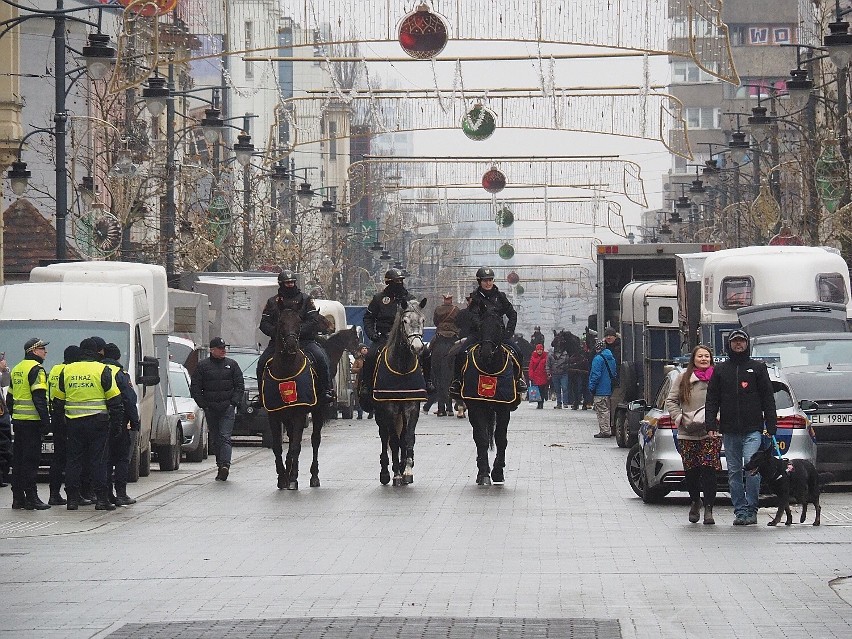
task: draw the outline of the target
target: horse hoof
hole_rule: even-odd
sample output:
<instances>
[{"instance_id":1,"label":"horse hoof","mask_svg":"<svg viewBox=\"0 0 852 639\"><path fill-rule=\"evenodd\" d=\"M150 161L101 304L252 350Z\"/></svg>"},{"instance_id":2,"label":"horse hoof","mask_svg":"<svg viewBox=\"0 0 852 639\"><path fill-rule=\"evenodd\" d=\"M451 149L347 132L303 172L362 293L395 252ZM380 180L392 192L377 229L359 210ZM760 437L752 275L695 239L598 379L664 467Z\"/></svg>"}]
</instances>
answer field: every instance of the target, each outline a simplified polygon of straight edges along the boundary
<instances>
[{"instance_id":1,"label":"horse hoof","mask_svg":"<svg viewBox=\"0 0 852 639\"><path fill-rule=\"evenodd\" d=\"M388 470L382 470L380 473L380 481L382 485L387 485L390 481L390 475Z\"/></svg>"},{"instance_id":2,"label":"horse hoof","mask_svg":"<svg viewBox=\"0 0 852 639\"><path fill-rule=\"evenodd\" d=\"M311 488L315 488L320 487L320 481L318 477L319 476L312 476L310 482L310 486Z\"/></svg>"},{"instance_id":3,"label":"horse hoof","mask_svg":"<svg viewBox=\"0 0 852 639\"><path fill-rule=\"evenodd\" d=\"M406 474L403 476L403 480L404 484L412 484L414 480L413 479L413 474Z\"/></svg>"},{"instance_id":4,"label":"horse hoof","mask_svg":"<svg viewBox=\"0 0 852 639\"><path fill-rule=\"evenodd\" d=\"M402 477L400 476L395 476L393 479L393 486L395 487L404 485L404 481Z\"/></svg>"},{"instance_id":5,"label":"horse hoof","mask_svg":"<svg viewBox=\"0 0 852 639\"><path fill-rule=\"evenodd\" d=\"M289 490L298 490L298 482L297 480L293 480L288 483L287 488Z\"/></svg>"},{"instance_id":6,"label":"horse hoof","mask_svg":"<svg viewBox=\"0 0 852 639\"><path fill-rule=\"evenodd\" d=\"M491 477L494 484L501 485L505 483L504 478L504 474L503 469L499 467L492 468Z\"/></svg>"}]
</instances>

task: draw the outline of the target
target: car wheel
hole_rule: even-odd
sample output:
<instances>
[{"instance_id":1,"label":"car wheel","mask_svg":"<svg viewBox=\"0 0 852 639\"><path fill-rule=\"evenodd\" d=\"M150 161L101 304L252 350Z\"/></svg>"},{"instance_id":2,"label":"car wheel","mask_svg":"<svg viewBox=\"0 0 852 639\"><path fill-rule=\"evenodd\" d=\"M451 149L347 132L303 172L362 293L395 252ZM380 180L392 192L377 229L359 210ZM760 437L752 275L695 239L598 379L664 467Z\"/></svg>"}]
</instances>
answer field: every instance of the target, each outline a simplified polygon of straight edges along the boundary
<instances>
[{"instance_id":1,"label":"car wheel","mask_svg":"<svg viewBox=\"0 0 852 639\"><path fill-rule=\"evenodd\" d=\"M641 461L642 449L637 443L629 451L626 461L626 471L628 480L631 488L638 497L643 497L643 491L644 481L643 470Z\"/></svg>"},{"instance_id":2,"label":"car wheel","mask_svg":"<svg viewBox=\"0 0 852 639\"><path fill-rule=\"evenodd\" d=\"M627 435L626 431L627 415L627 411L623 410L616 410L614 417L613 429L618 447L624 448L627 447Z\"/></svg>"},{"instance_id":3,"label":"car wheel","mask_svg":"<svg viewBox=\"0 0 852 639\"><path fill-rule=\"evenodd\" d=\"M203 428L199 435L198 441L195 449L187 452L186 455L186 461L196 463L203 461L205 450L203 432Z\"/></svg>"},{"instance_id":4,"label":"car wheel","mask_svg":"<svg viewBox=\"0 0 852 639\"><path fill-rule=\"evenodd\" d=\"M640 456L640 462L642 462L641 474L642 478L642 491L641 496L644 503L649 504L656 504L661 502L670 491L667 489L659 486L649 487L647 481L647 477L641 455Z\"/></svg>"}]
</instances>

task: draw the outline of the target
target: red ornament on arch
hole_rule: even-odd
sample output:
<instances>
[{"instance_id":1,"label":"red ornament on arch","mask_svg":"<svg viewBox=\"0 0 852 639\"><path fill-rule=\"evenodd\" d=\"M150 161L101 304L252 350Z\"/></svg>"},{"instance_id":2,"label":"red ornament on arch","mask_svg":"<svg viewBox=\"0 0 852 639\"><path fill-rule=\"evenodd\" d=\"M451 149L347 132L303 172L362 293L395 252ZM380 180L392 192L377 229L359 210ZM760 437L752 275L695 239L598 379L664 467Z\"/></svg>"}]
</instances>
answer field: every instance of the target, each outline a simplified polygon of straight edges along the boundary
<instances>
[{"instance_id":1,"label":"red ornament on arch","mask_svg":"<svg viewBox=\"0 0 852 639\"><path fill-rule=\"evenodd\" d=\"M440 15L432 12L427 4L423 3L415 11L404 18L400 24L398 35L398 40L405 53L416 59L432 59L443 50L448 41L448 32L446 23Z\"/></svg>"},{"instance_id":2,"label":"red ornament on arch","mask_svg":"<svg viewBox=\"0 0 852 639\"><path fill-rule=\"evenodd\" d=\"M500 193L505 187L507 182L504 174L495 167L493 167L483 175L482 181L482 185L485 190L490 193Z\"/></svg>"}]
</instances>

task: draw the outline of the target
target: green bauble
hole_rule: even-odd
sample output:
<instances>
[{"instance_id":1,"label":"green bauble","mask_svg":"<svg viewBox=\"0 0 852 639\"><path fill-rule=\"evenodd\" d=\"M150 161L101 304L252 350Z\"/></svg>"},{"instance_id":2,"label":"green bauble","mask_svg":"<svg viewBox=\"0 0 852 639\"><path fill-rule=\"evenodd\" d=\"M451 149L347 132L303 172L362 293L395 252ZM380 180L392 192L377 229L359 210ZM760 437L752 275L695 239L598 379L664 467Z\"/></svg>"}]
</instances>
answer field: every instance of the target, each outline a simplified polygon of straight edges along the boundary
<instances>
[{"instance_id":1,"label":"green bauble","mask_svg":"<svg viewBox=\"0 0 852 639\"><path fill-rule=\"evenodd\" d=\"M522 285L518 285L516 288L516 293L518 296L523 295L523 294L525 291L524 287Z\"/></svg>"},{"instance_id":2,"label":"green bauble","mask_svg":"<svg viewBox=\"0 0 852 639\"><path fill-rule=\"evenodd\" d=\"M508 243L505 243L499 248L498 253L499 257L505 260L511 259L514 255L515 251L512 245Z\"/></svg>"},{"instance_id":3,"label":"green bauble","mask_svg":"<svg viewBox=\"0 0 852 639\"><path fill-rule=\"evenodd\" d=\"M489 138L494 132L496 128L496 117L490 110L478 104L466 114L461 123L464 134L469 138L476 141L481 141Z\"/></svg>"},{"instance_id":4,"label":"green bauble","mask_svg":"<svg viewBox=\"0 0 852 639\"><path fill-rule=\"evenodd\" d=\"M514 216L512 212L508 207L505 206L498 210L495 217L495 221L498 226L502 228L507 228L511 226L514 222Z\"/></svg>"}]
</instances>

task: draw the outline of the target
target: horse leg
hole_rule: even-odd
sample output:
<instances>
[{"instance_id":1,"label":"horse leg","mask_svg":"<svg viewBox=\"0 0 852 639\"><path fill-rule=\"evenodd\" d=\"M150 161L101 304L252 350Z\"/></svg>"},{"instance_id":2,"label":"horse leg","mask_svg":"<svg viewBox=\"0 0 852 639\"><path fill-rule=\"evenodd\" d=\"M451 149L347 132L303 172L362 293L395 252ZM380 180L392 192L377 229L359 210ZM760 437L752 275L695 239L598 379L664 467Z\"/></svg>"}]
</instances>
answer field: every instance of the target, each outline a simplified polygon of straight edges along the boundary
<instances>
[{"instance_id":1,"label":"horse leg","mask_svg":"<svg viewBox=\"0 0 852 639\"><path fill-rule=\"evenodd\" d=\"M390 444L392 460L393 480L393 486L400 486L404 485L404 480L402 474L402 465L400 459L401 437L402 425L402 415L399 413L393 415L393 424L390 435Z\"/></svg>"},{"instance_id":2,"label":"horse leg","mask_svg":"<svg viewBox=\"0 0 852 639\"><path fill-rule=\"evenodd\" d=\"M282 425L280 419L274 417L270 414L269 424L271 436L272 447L272 451L274 455L277 475L277 485L279 489L283 489L286 485L286 471L282 455L283 451L282 440Z\"/></svg>"},{"instance_id":3,"label":"horse leg","mask_svg":"<svg viewBox=\"0 0 852 639\"><path fill-rule=\"evenodd\" d=\"M494 434L494 439L496 444L497 450L491 474L492 481L496 484L504 484L505 453L507 446L507 432L511 413L508 407L501 407L496 410L496 428Z\"/></svg>"},{"instance_id":4,"label":"horse leg","mask_svg":"<svg viewBox=\"0 0 852 639\"><path fill-rule=\"evenodd\" d=\"M301 443L302 435L305 425L305 417L303 416L301 420L297 418L290 421L287 426L289 445L287 456L287 475L288 477L287 490L298 490L299 456L301 449Z\"/></svg>"},{"instance_id":5,"label":"horse leg","mask_svg":"<svg viewBox=\"0 0 852 639\"><path fill-rule=\"evenodd\" d=\"M489 443L488 424L489 412L487 408L480 406L480 402L472 402L468 409L468 418L473 430L473 437L477 452L477 473L476 484L483 486L491 486L490 470L488 454Z\"/></svg>"},{"instance_id":6,"label":"horse leg","mask_svg":"<svg viewBox=\"0 0 852 639\"><path fill-rule=\"evenodd\" d=\"M380 464L381 468L380 475L380 481L382 485L387 485L390 481L390 476L388 468L389 462L388 452L389 440L389 428L383 411L381 412L376 412L375 416L379 429L381 444Z\"/></svg>"},{"instance_id":7,"label":"horse leg","mask_svg":"<svg viewBox=\"0 0 852 639\"><path fill-rule=\"evenodd\" d=\"M320 487L319 473L318 452L321 441L321 433L323 422L321 411L316 411L312 413L312 433L311 440L313 452L313 459L310 471L311 471L310 488Z\"/></svg>"},{"instance_id":8,"label":"horse leg","mask_svg":"<svg viewBox=\"0 0 852 639\"><path fill-rule=\"evenodd\" d=\"M418 420L419 414L418 406L416 403L410 408L406 409L403 414L404 426L402 436L404 455L403 479L405 484L413 484L414 450L416 425Z\"/></svg>"}]
</instances>

